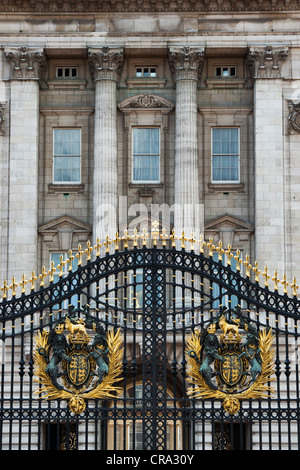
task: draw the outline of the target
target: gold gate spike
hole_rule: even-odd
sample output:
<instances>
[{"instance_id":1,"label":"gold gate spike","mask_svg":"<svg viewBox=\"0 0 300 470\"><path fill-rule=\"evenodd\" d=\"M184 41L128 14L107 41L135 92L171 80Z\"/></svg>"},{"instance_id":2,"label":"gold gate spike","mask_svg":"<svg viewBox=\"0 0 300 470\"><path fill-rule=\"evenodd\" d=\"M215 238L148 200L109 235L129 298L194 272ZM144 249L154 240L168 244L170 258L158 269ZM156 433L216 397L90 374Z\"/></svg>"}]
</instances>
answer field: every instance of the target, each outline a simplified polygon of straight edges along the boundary
<instances>
[{"instance_id":1,"label":"gold gate spike","mask_svg":"<svg viewBox=\"0 0 300 470\"><path fill-rule=\"evenodd\" d=\"M76 259L77 257L78 261L77 265L80 266L82 265L82 257L84 253L84 250L82 250L82 247L80 243L78 246L78 253L76 255Z\"/></svg>"},{"instance_id":2,"label":"gold gate spike","mask_svg":"<svg viewBox=\"0 0 300 470\"><path fill-rule=\"evenodd\" d=\"M50 275L49 281L51 284L54 280L54 272L56 272L56 268L54 266L54 261L51 262L51 267L49 271L48 270L49 277Z\"/></svg>"},{"instance_id":3,"label":"gold gate spike","mask_svg":"<svg viewBox=\"0 0 300 470\"><path fill-rule=\"evenodd\" d=\"M42 273L39 275L40 283L40 287L43 287L45 284L45 279L47 276L46 268L43 265L42 269Z\"/></svg>"},{"instance_id":4,"label":"gold gate spike","mask_svg":"<svg viewBox=\"0 0 300 470\"><path fill-rule=\"evenodd\" d=\"M274 282L274 290L278 291L278 282L280 282L279 278L278 277L278 272L279 271L275 270L274 275L272 278L272 279Z\"/></svg>"},{"instance_id":5,"label":"gold gate spike","mask_svg":"<svg viewBox=\"0 0 300 470\"><path fill-rule=\"evenodd\" d=\"M282 279L281 283L284 287L284 294L287 294L288 293L287 288L287 287L289 284L287 281L286 274L283 275L283 281Z\"/></svg>"},{"instance_id":6,"label":"gold gate spike","mask_svg":"<svg viewBox=\"0 0 300 470\"><path fill-rule=\"evenodd\" d=\"M22 280L19 285L22 287L21 292L21 294L25 294L26 290L25 291L25 286L27 283L27 281L24 272L22 275Z\"/></svg>"},{"instance_id":7,"label":"gold gate spike","mask_svg":"<svg viewBox=\"0 0 300 470\"><path fill-rule=\"evenodd\" d=\"M29 281L31 285L31 291L35 290L35 282L37 281L37 277L34 270L33 272L32 270L31 277L29 280Z\"/></svg>"},{"instance_id":8,"label":"gold gate spike","mask_svg":"<svg viewBox=\"0 0 300 470\"><path fill-rule=\"evenodd\" d=\"M167 245L168 235L166 232L166 230L167 229L163 228L160 237L162 240L162 246L166 246Z\"/></svg>"},{"instance_id":9,"label":"gold gate spike","mask_svg":"<svg viewBox=\"0 0 300 470\"><path fill-rule=\"evenodd\" d=\"M259 283L259 274L261 274L261 272L258 267L258 263L259 262L255 261L255 266L252 268L255 274L255 282Z\"/></svg>"},{"instance_id":10,"label":"gold gate spike","mask_svg":"<svg viewBox=\"0 0 300 470\"><path fill-rule=\"evenodd\" d=\"M219 239L218 246L216 249L216 250L218 253L218 260L221 261L223 260L223 257L222 256L224 252L224 249L222 247L222 241L220 240Z\"/></svg>"},{"instance_id":11,"label":"gold gate spike","mask_svg":"<svg viewBox=\"0 0 300 470\"><path fill-rule=\"evenodd\" d=\"M10 285L10 289L12 289L12 297L15 297L16 295L16 289L18 286L17 282L16 284L16 279L14 276L12 279L12 284Z\"/></svg>"},{"instance_id":12,"label":"gold gate spike","mask_svg":"<svg viewBox=\"0 0 300 470\"><path fill-rule=\"evenodd\" d=\"M142 241L142 246L146 246L147 242L145 241L148 239L149 235L147 232L147 230L144 226L142 234L141 233L140 237Z\"/></svg>"},{"instance_id":13,"label":"gold gate spike","mask_svg":"<svg viewBox=\"0 0 300 470\"><path fill-rule=\"evenodd\" d=\"M3 292L2 298L5 299L7 299L7 292L9 289L6 278L3 283L3 287L1 287L1 291Z\"/></svg>"},{"instance_id":14,"label":"gold gate spike","mask_svg":"<svg viewBox=\"0 0 300 470\"><path fill-rule=\"evenodd\" d=\"M296 279L297 278L293 277L293 280L291 285L290 285L293 290L293 296L297 297L297 292L298 288L299 288L297 284Z\"/></svg>"},{"instance_id":15,"label":"gold gate spike","mask_svg":"<svg viewBox=\"0 0 300 470\"><path fill-rule=\"evenodd\" d=\"M265 284L264 282L265 287L269 287L268 279L270 279L270 275L268 274L268 270L267 266L265 266L264 271L262 274L262 275L265 279Z\"/></svg>"},{"instance_id":16,"label":"gold gate spike","mask_svg":"<svg viewBox=\"0 0 300 470\"><path fill-rule=\"evenodd\" d=\"M88 239L87 244L87 249L86 247L85 252L87 255L87 261L90 261L91 259L91 254L93 250L93 246L92 248L91 243Z\"/></svg>"},{"instance_id":17,"label":"gold gate spike","mask_svg":"<svg viewBox=\"0 0 300 470\"><path fill-rule=\"evenodd\" d=\"M237 263L236 268L236 269L239 273L241 271L242 259L240 257L240 253L241 253L239 249L237 250L236 251L236 256L234 256L234 260L235 259Z\"/></svg>"},{"instance_id":18,"label":"gold gate spike","mask_svg":"<svg viewBox=\"0 0 300 470\"><path fill-rule=\"evenodd\" d=\"M98 237L96 240L96 246L95 244L94 248L96 251L96 257L97 259L100 255L100 248L102 247L102 243L100 243L100 239Z\"/></svg>"},{"instance_id":19,"label":"gold gate spike","mask_svg":"<svg viewBox=\"0 0 300 470\"><path fill-rule=\"evenodd\" d=\"M172 239L172 245L171 243L172 248L176 247L176 243L177 237L175 233L175 229L173 227L172 232L170 236L171 241Z\"/></svg>"}]
</instances>

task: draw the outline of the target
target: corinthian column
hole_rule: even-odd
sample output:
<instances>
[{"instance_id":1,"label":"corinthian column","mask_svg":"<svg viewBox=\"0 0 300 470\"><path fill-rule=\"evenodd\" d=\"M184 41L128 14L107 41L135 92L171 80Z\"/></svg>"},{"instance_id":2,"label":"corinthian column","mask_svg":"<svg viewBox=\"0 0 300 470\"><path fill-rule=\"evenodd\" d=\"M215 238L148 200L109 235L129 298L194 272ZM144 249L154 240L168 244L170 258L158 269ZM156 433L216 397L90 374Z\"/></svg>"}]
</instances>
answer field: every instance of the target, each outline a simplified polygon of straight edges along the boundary
<instances>
[{"instance_id":1,"label":"corinthian column","mask_svg":"<svg viewBox=\"0 0 300 470\"><path fill-rule=\"evenodd\" d=\"M117 83L119 79L123 64L123 50L118 48L112 48L105 47L97 49L89 49L88 54L89 62L92 75L95 82L95 120L94 145L94 239L99 238L103 240L107 234L114 236L117 230L118 192L117 163L117 106L116 97Z\"/></svg>"},{"instance_id":2,"label":"corinthian column","mask_svg":"<svg viewBox=\"0 0 300 470\"><path fill-rule=\"evenodd\" d=\"M175 230L180 235L183 229L188 234L194 233L195 235L199 235L201 222L201 213L199 203L198 160L197 116L197 86L201 71L204 54L204 49L184 47L185 48L172 48L169 52L169 60L170 66L176 86L176 109L175 146L175 202L174 225Z\"/></svg>"},{"instance_id":3,"label":"corinthian column","mask_svg":"<svg viewBox=\"0 0 300 470\"><path fill-rule=\"evenodd\" d=\"M8 258L8 276L10 281L13 275L20 278L23 272L28 274L37 269L37 238L38 216L38 153L39 131L39 80L43 78L46 67L46 59L43 49L31 47L7 47L4 51L6 58L9 62L11 70L10 137L9 160L9 183Z\"/></svg>"}]
</instances>

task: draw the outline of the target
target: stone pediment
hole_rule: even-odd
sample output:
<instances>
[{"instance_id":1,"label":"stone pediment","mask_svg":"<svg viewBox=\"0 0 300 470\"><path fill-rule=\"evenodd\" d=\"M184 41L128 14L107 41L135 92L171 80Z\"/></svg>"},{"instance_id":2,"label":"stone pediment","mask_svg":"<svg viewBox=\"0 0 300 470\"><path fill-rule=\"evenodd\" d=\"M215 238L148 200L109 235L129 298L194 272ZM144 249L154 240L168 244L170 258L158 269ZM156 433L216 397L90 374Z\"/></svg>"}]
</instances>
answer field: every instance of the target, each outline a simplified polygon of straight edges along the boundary
<instances>
[{"instance_id":1,"label":"stone pediment","mask_svg":"<svg viewBox=\"0 0 300 470\"><path fill-rule=\"evenodd\" d=\"M38 229L39 234L43 237L44 242L56 245L57 249L64 251L66 251L74 245L81 242L85 242L91 237L92 233L92 229L91 225L82 222L69 216L65 215L40 226Z\"/></svg>"},{"instance_id":2,"label":"stone pediment","mask_svg":"<svg viewBox=\"0 0 300 470\"><path fill-rule=\"evenodd\" d=\"M128 111L135 109L150 110L156 109L165 110L171 111L174 107L174 103L161 96L153 94L138 94L140 95L135 95L128 98L124 100L118 104L118 108L123 112Z\"/></svg>"},{"instance_id":3,"label":"stone pediment","mask_svg":"<svg viewBox=\"0 0 300 470\"><path fill-rule=\"evenodd\" d=\"M254 232L255 229L253 225L240 219L227 214L212 220L205 223L205 239L209 240L209 237L213 237L215 241L218 240L222 240L226 247L229 244L234 245L234 243L238 244L249 240L250 235Z\"/></svg>"}]
</instances>

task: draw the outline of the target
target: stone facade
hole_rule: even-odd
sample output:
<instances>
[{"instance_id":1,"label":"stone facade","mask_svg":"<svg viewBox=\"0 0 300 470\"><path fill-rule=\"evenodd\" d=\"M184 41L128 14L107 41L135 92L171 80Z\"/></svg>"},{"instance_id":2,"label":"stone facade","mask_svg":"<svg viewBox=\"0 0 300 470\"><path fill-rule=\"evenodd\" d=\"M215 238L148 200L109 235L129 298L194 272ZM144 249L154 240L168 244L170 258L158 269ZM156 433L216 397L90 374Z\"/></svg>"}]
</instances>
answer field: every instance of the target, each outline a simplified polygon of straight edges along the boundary
<instances>
[{"instance_id":1,"label":"stone facade","mask_svg":"<svg viewBox=\"0 0 300 470\"><path fill-rule=\"evenodd\" d=\"M54 2L40 4L41 11L50 15L35 20L28 2L22 1L12 13L13 2L5 2L7 15L0 17L2 36L0 133L1 149L1 280L39 269L49 263L50 246L46 251L39 228L66 216L88 226L86 237L103 238L107 232L115 232L155 206L166 205L171 208L169 224L179 230L203 232L226 216L226 232L234 247L250 254L252 260L291 277L300 275L297 259L290 251L297 252L298 221L297 158L297 110L300 73L296 22L299 13L295 2L226 2L175 2L167 7L153 1L147 8L135 2L124 3L98 2L72 3L73 13L64 14L72 7L66 2L59 16ZM81 132L81 175L76 184L59 184L53 181L53 131L58 128L78 128ZM158 127L160 134L160 174L159 181L142 183L132 181L132 130L136 127ZM216 127L239 128L239 180L224 184L212 181L212 129ZM254 228L241 238L234 225L227 222L233 219ZM154 67L156 77L136 77L137 67ZM235 66L234 77L216 77L216 68ZM76 77L57 77L57 69L76 68ZM280 12L286 8L293 12L288 22ZM17 19L20 11L25 12L22 20ZM183 206L200 207L195 211Z\"/></svg>"}]
</instances>

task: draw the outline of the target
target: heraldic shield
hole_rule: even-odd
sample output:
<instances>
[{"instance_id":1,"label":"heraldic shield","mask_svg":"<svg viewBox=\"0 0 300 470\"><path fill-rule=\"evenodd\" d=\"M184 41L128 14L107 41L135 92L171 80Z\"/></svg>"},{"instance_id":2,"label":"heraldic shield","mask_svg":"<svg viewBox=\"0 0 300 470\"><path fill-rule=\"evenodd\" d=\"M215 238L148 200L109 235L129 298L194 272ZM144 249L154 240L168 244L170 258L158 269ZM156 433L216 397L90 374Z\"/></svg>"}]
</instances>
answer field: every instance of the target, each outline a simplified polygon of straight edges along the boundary
<instances>
[{"instance_id":1,"label":"heraldic shield","mask_svg":"<svg viewBox=\"0 0 300 470\"><path fill-rule=\"evenodd\" d=\"M35 351L34 355L36 380L41 388L35 392L42 398L51 399L67 399L70 410L76 414L81 414L85 409L86 405L85 400L89 398L94 399L106 399L116 396L120 390L116 385L121 378L123 352L121 330L111 330L105 331L99 319L91 315L85 306L82 311L86 319L78 317L74 308L64 317L60 318L48 331L44 329L35 335Z\"/></svg>"},{"instance_id":2,"label":"heraldic shield","mask_svg":"<svg viewBox=\"0 0 300 470\"><path fill-rule=\"evenodd\" d=\"M187 340L187 359L189 366L189 381L192 385L188 390L188 395L205 399L221 399L225 411L232 415L236 414L240 408L240 400L247 399L260 399L268 397L272 390L269 384L274 379L270 376L274 373L274 353L271 347L274 339L271 328L259 331L238 310L228 319L228 313L224 308L209 324L202 332L196 332Z\"/></svg>"}]
</instances>

